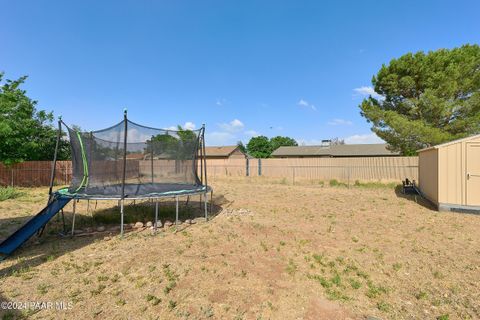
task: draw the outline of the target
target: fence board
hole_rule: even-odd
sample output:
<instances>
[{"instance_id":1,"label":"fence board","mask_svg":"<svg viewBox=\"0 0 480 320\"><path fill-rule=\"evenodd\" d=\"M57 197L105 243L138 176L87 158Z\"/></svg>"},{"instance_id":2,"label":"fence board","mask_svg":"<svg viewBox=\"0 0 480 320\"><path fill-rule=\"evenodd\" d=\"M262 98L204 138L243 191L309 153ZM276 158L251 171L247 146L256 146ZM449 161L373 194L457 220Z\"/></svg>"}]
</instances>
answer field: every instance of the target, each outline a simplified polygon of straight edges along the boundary
<instances>
[{"instance_id":1,"label":"fence board","mask_svg":"<svg viewBox=\"0 0 480 320\"><path fill-rule=\"evenodd\" d=\"M418 157L360 157L356 158L297 158L275 159L261 159L261 168L262 176L278 178L284 178L295 181L306 180L324 180L335 179L353 183L355 180L368 181L398 181L408 178L412 180L418 180ZM30 161L21 163L8 167L0 164L0 185L27 186L44 186L49 185L52 161ZM209 178L226 177L236 177L247 176L246 159L207 159L207 171ZM57 161L55 184L69 184L72 176L72 165L70 161ZM143 160L136 161L129 160L127 176L141 176L150 172L151 168L151 162ZM177 169L174 161L160 160L154 160L154 171L166 170L165 175L181 175L186 173ZM254 177L259 176L259 159L249 159L249 176Z\"/></svg>"}]
</instances>

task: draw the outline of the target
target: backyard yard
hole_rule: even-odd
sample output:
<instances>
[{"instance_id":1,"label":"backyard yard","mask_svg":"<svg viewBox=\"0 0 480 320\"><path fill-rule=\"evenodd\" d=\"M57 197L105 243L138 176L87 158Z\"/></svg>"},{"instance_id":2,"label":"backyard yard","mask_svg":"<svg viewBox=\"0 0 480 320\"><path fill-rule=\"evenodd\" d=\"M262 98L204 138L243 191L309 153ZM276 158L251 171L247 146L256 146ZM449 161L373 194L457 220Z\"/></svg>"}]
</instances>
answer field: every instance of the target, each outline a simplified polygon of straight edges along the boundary
<instances>
[{"instance_id":1,"label":"backyard yard","mask_svg":"<svg viewBox=\"0 0 480 320\"><path fill-rule=\"evenodd\" d=\"M195 223L161 228L155 235L150 228L131 228L122 240L118 234L119 215L116 202L81 202L77 204L76 237L58 237L63 227L60 214L48 225L43 238L31 240L12 256L0 264L0 301L20 302L37 301L64 303L64 311L53 307L40 310L0 310L4 319L27 318L128 319L366 319L370 317L385 319L480 319L480 215L437 212L413 196L404 196L396 185L364 184L348 187L335 181L311 182L293 185L288 180L257 178L225 178L213 180L214 202L209 222L204 222L197 197L181 205L181 220L190 219ZM0 238L4 238L47 203L47 188L25 189L16 198L0 202ZM127 223L153 221L153 204L149 202L135 204L127 202ZM175 220L172 203L163 202L160 207L162 222ZM65 210L66 225L70 228L72 203Z\"/></svg>"}]
</instances>

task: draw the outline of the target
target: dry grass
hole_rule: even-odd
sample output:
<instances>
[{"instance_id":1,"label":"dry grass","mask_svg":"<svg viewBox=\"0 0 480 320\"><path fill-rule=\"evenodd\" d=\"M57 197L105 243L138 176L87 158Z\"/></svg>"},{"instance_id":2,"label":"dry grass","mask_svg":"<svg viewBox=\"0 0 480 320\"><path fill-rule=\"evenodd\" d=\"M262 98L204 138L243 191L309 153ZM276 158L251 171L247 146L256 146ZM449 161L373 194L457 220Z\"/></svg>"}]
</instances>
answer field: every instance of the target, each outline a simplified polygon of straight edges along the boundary
<instances>
[{"instance_id":1,"label":"dry grass","mask_svg":"<svg viewBox=\"0 0 480 320\"><path fill-rule=\"evenodd\" d=\"M167 229L153 236L149 230L129 233L124 239L104 234L86 237L58 238L55 234L62 224L56 219L49 229L53 233L41 239L41 243L30 242L9 259L0 264L0 301L64 301L73 303L73 309L64 311L47 310L4 313L8 317L101 319L105 318L186 319L345 319L361 319L371 315L386 319L475 319L480 317L480 216L451 213L438 213L396 193L391 186L372 185L351 187L333 186L328 183L307 183L293 186L281 180L245 179L214 180L216 202L223 210L209 222ZM46 203L46 189L25 189L26 195L0 203L0 230L11 229ZM82 215L83 227L92 223L109 223L108 214L115 215L114 203L99 203L92 220L92 212L86 215L86 202L76 206ZM148 219L152 207L144 206L139 209L131 209L130 214L142 219ZM192 208L182 210L183 218L198 215L196 202ZM171 219L171 208L164 205L162 220Z\"/></svg>"}]
</instances>

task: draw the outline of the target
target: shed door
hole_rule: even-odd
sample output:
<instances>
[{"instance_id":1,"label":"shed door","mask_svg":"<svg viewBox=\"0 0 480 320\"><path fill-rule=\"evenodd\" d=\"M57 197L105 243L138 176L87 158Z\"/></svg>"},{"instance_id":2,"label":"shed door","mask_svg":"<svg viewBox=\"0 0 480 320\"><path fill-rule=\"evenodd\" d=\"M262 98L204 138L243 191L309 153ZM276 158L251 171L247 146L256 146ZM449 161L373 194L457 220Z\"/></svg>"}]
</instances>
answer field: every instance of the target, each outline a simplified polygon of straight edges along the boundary
<instances>
[{"instance_id":1,"label":"shed door","mask_svg":"<svg viewBox=\"0 0 480 320\"><path fill-rule=\"evenodd\" d=\"M471 143L467 143L466 167L467 171L466 190L466 201L467 205L480 206L480 144Z\"/></svg>"}]
</instances>

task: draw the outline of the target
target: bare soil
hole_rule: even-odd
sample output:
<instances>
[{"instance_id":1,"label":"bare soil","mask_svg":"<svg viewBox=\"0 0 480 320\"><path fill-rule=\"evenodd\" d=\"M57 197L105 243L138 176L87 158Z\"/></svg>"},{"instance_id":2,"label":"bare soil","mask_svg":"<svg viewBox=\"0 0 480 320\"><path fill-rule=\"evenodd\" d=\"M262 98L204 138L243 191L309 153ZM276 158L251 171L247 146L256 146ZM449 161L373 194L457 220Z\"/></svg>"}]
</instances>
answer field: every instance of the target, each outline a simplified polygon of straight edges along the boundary
<instances>
[{"instance_id":1,"label":"bare soil","mask_svg":"<svg viewBox=\"0 0 480 320\"><path fill-rule=\"evenodd\" d=\"M290 185L284 181L231 178L212 182L215 192L212 218L207 222L201 220L202 213L198 199L191 199L187 207L182 201L181 219L195 219L195 224L164 228L155 234L148 228L130 230L122 240L113 228L120 217L115 202L88 203L82 201L77 204L77 227L83 231L102 225L107 226L107 231L72 237L60 237L62 222L59 215L53 219L42 238L31 240L11 257L0 263L0 301L20 302L27 301L63 302L72 307L67 310L55 309L0 311L3 318L132 319L364 319L371 317L386 319L480 319L480 215L436 212L414 197L402 195L398 189L381 185L349 187L314 184ZM24 189L26 196L0 202L0 239L5 237L46 204L46 188ZM128 222L153 220L153 206L149 202L127 206ZM161 221L174 219L172 202L162 202ZM67 226L71 221L72 204L65 208Z\"/></svg>"}]
</instances>

